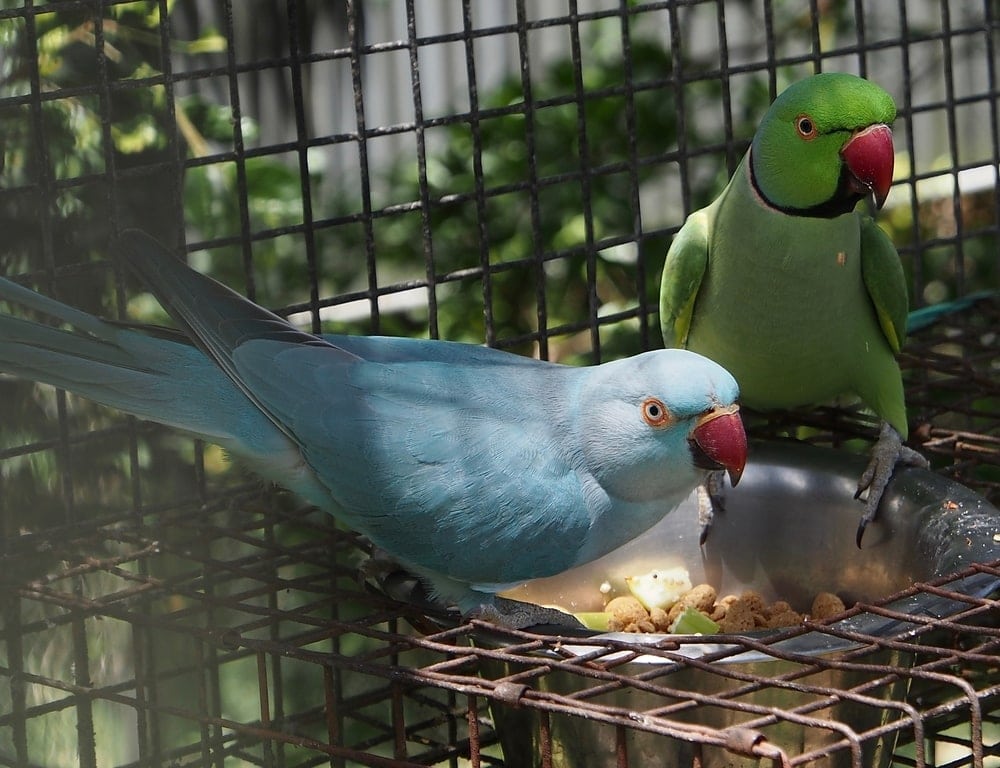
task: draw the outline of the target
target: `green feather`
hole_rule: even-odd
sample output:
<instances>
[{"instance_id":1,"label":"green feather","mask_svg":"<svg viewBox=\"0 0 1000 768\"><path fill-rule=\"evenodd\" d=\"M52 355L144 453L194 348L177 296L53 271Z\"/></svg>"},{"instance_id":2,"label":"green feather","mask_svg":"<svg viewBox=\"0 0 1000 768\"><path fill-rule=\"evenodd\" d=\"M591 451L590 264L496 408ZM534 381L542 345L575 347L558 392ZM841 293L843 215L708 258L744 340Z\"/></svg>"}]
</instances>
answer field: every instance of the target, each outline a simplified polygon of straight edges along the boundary
<instances>
[{"instance_id":1,"label":"green feather","mask_svg":"<svg viewBox=\"0 0 1000 768\"><path fill-rule=\"evenodd\" d=\"M709 209L704 209L691 215L673 240L665 265L660 298L660 312L661 328L664 338L672 339L670 346L685 347L700 283L707 267L709 246L708 237L712 219Z\"/></svg>"},{"instance_id":2,"label":"green feather","mask_svg":"<svg viewBox=\"0 0 1000 768\"><path fill-rule=\"evenodd\" d=\"M894 353L899 352L905 339L908 309L908 301L905 276L897 251L888 237L870 217L861 217L861 236L862 273L864 282L875 308L880 325Z\"/></svg>"},{"instance_id":3,"label":"green feather","mask_svg":"<svg viewBox=\"0 0 1000 768\"><path fill-rule=\"evenodd\" d=\"M840 150L856 130L879 123L891 124L897 111L891 97L874 83L843 73L824 73L795 83L780 94L764 117L752 142L753 170L757 184L767 200L776 207L784 209L808 209L825 203L835 195L840 182L842 165ZM805 116L811 120L817 135L807 140L798 134L798 119Z\"/></svg>"},{"instance_id":4,"label":"green feather","mask_svg":"<svg viewBox=\"0 0 1000 768\"><path fill-rule=\"evenodd\" d=\"M780 409L823 403L845 394L858 397L905 437L907 425L900 371L895 357L905 336L907 288L899 258L889 239L870 218L850 210L852 198L844 196L836 206L829 205L835 195L843 195L841 147L860 128L891 121L896 113L890 97L878 86L847 74L816 75L789 88L777 99L760 125L751 148L726 188L711 205L692 214L673 241L666 258L660 293L661 324L665 345L686 347L714 359L732 372L740 385L742 402L755 409ZM808 114L818 135L806 142L796 132L795 117ZM840 215L800 215L804 211L841 211Z\"/></svg>"}]
</instances>

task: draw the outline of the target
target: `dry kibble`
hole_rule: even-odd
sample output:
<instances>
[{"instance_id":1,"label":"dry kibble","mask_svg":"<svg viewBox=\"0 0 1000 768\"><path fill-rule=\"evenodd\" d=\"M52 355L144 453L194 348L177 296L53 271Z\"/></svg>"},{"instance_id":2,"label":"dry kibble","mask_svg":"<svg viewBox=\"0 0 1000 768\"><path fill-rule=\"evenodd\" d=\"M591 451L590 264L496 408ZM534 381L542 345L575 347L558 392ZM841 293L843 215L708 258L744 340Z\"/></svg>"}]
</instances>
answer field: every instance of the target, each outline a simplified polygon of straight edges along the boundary
<instances>
[{"instance_id":1,"label":"dry kibble","mask_svg":"<svg viewBox=\"0 0 1000 768\"><path fill-rule=\"evenodd\" d=\"M647 617L638 621L634 624L627 626L624 630L625 632L644 633L652 633L656 631L656 628L652 621Z\"/></svg>"},{"instance_id":2,"label":"dry kibble","mask_svg":"<svg viewBox=\"0 0 1000 768\"><path fill-rule=\"evenodd\" d=\"M740 597L739 601L748 605L751 612L763 615L765 611L765 602L762 596L757 592L753 590L745 590Z\"/></svg>"},{"instance_id":3,"label":"dry kibble","mask_svg":"<svg viewBox=\"0 0 1000 768\"><path fill-rule=\"evenodd\" d=\"M720 622L726 615L729 604L720 602L715 605L709 616L713 621Z\"/></svg>"},{"instance_id":4,"label":"dry kibble","mask_svg":"<svg viewBox=\"0 0 1000 768\"><path fill-rule=\"evenodd\" d=\"M768 617L766 627L774 629L795 626L802 623L803 616L788 607L788 610L777 612L772 612Z\"/></svg>"},{"instance_id":5,"label":"dry kibble","mask_svg":"<svg viewBox=\"0 0 1000 768\"><path fill-rule=\"evenodd\" d=\"M726 616L728 610L733 604L737 602L739 598L737 596L730 594L718 599L710 616L716 623L720 622L722 618Z\"/></svg>"},{"instance_id":6,"label":"dry kibble","mask_svg":"<svg viewBox=\"0 0 1000 768\"><path fill-rule=\"evenodd\" d=\"M694 587L686 594L680 598L680 602L704 613L709 613L713 608L717 598L717 591L711 586L707 584L699 584Z\"/></svg>"},{"instance_id":7,"label":"dry kibble","mask_svg":"<svg viewBox=\"0 0 1000 768\"><path fill-rule=\"evenodd\" d=\"M741 601L735 601L728 608L726 614L719 623L720 627L720 631L730 634L750 630L754 628L754 623L753 614L749 604Z\"/></svg>"},{"instance_id":8,"label":"dry kibble","mask_svg":"<svg viewBox=\"0 0 1000 768\"><path fill-rule=\"evenodd\" d=\"M841 599L835 594L827 592L818 593L813 601L810 615L814 619L824 619L835 615L841 613L845 610L845 605Z\"/></svg>"},{"instance_id":9,"label":"dry kibble","mask_svg":"<svg viewBox=\"0 0 1000 768\"><path fill-rule=\"evenodd\" d=\"M684 612L686 606L679 601L673 605L668 612L668 621L672 623L680 614Z\"/></svg>"},{"instance_id":10,"label":"dry kibble","mask_svg":"<svg viewBox=\"0 0 1000 768\"><path fill-rule=\"evenodd\" d=\"M723 605L727 607L733 604L739 599L736 595L731 594L725 596L717 601L718 604Z\"/></svg>"},{"instance_id":11,"label":"dry kibble","mask_svg":"<svg viewBox=\"0 0 1000 768\"><path fill-rule=\"evenodd\" d=\"M621 596L613 599L606 605L605 610L609 615L608 624L609 630L615 631L650 632L654 630L647 611L637 599L631 596ZM648 625L649 629L641 629Z\"/></svg>"},{"instance_id":12,"label":"dry kibble","mask_svg":"<svg viewBox=\"0 0 1000 768\"><path fill-rule=\"evenodd\" d=\"M716 590L708 584L699 584L684 594L670 607L669 616L671 623L689 607L708 615L713 611L717 596Z\"/></svg>"},{"instance_id":13,"label":"dry kibble","mask_svg":"<svg viewBox=\"0 0 1000 768\"><path fill-rule=\"evenodd\" d=\"M661 608L654 607L650 612L650 618L657 632L668 632L672 624L672 620L666 611Z\"/></svg>"},{"instance_id":14,"label":"dry kibble","mask_svg":"<svg viewBox=\"0 0 1000 768\"><path fill-rule=\"evenodd\" d=\"M783 600L779 600L767 606L765 613L769 619L774 616L793 611L789 603Z\"/></svg>"},{"instance_id":15,"label":"dry kibble","mask_svg":"<svg viewBox=\"0 0 1000 768\"><path fill-rule=\"evenodd\" d=\"M605 610L608 614L608 628L612 631L637 632L669 632L677 618L689 607L699 611L717 623L723 633L738 633L760 628L774 629L800 625L803 621L803 615L794 610L787 601L779 600L767 605L760 593L748 588L739 596L730 594L720 598L712 585L700 584L681 594L673 605L648 609L633 595L616 597L607 604ZM823 592L817 595L813 602L811 616L821 619L843 612L846 608L838 595Z\"/></svg>"}]
</instances>

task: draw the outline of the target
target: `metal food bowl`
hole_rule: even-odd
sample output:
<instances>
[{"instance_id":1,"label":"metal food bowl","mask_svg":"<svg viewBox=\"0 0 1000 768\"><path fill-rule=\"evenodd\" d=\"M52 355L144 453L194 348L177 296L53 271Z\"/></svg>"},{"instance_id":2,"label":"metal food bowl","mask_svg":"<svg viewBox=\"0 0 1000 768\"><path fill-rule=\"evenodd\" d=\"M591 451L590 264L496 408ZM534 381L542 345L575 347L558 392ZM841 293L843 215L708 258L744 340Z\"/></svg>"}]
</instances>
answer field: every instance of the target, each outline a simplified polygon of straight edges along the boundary
<instances>
[{"instance_id":1,"label":"metal food bowl","mask_svg":"<svg viewBox=\"0 0 1000 768\"><path fill-rule=\"evenodd\" d=\"M869 526L860 550L854 540L863 505L852 497L866 457L795 443L753 443L747 469L738 488L727 490L725 511L717 516L705 547L700 546L695 494L644 535L594 563L516 588L507 596L577 612L601 610L609 596L627 593L623 577L663 567L685 566L694 584L710 583L723 595L753 588L769 600L782 599L806 613L817 592L836 592L847 604L876 602L920 582L959 572L973 563L1000 560L1000 511L977 494L932 472L910 468L899 470L887 489L877 520ZM552 717L553 765L616 766L616 732L581 717ZM718 695L743 683L649 654L614 669L621 674L646 676L674 690ZM691 743L630 729L627 746L630 765L691 765ZM514 707L493 708L506 755L530 765L538 762L534 720ZM843 738L837 731L807 728L785 720L764 729L768 741L794 756ZM842 654L858 644L828 632L808 631L775 644L782 653L809 657ZM859 733L878 726L886 711L844 700L812 714L845 723ZM712 664L735 664L748 675L771 678L793 669L796 662L780 660L760 651L742 651ZM837 623L836 628L883 637L903 635L916 625L872 613L862 613ZM625 687L599 695L599 702L642 712L675 703L654 692ZM746 713L724 708L691 707L669 717L718 729L741 724ZM953 600L922 592L891 607L908 615L949 616L958 608ZM787 711L810 700L790 689L763 686L739 700ZM555 669L531 682L534 688L568 695L600 682ZM825 668L808 678L808 684L845 690L861 682L854 670ZM705 767L756 768L760 761L713 748L699 755ZM983 596L998 588L997 578L980 573L949 585L949 590ZM865 740L865 766L888 765L894 732L884 739ZM704 642L680 644L676 652L697 659L726 647L706 637ZM912 664L906 652L886 650L866 654L864 662L904 666ZM841 748L814 765L850 765L851 751ZM665 635L606 634L601 636L643 643L663 642ZM905 681L873 692L887 701L905 698ZM497 679L517 671L484 659L484 672ZM593 646L580 646L580 653L593 652ZM600 588L605 581L612 586L610 594ZM657 677L656 664L663 665L663 677ZM561 651L574 650L571 640Z\"/></svg>"}]
</instances>

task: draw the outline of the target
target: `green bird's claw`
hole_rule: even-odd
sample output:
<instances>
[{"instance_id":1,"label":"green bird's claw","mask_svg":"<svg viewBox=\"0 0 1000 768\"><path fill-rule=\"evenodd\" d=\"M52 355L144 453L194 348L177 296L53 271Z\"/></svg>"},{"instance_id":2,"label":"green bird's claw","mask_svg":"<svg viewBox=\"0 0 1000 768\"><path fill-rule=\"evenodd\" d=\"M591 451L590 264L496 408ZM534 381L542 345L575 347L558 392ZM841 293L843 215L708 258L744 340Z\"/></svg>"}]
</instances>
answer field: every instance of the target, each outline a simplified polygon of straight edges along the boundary
<instances>
[{"instance_id":1,"label":"green bird's claw","mask_svg":"<svg viewBox=\"0 0 1000 768\"><path fill-rule=\"evenodd\" d=\"M873 448L870 460L859 481L854 498L859 499L866 490L865 511L859 523L856 536L856 545L860 548L867 525L876 518L881 500L898 464L927 468L930 464L920 453L902 444L902 438L898 431L887 422L883 422L878 440Z\"/></svg>"}]
</instances>

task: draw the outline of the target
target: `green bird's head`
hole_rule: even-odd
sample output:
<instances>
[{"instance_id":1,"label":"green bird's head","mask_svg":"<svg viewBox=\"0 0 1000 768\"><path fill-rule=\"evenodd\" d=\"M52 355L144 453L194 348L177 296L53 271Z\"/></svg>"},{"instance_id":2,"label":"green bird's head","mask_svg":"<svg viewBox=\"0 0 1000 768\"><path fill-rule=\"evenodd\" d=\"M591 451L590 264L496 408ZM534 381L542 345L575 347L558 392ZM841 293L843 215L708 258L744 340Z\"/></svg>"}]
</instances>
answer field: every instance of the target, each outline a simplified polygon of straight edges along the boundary
<instances>
[{"instance_id":1,"label":"green bird's head","mask_svg":"<svg viewBox=\"0 0 1000 768\"><path fill-rule=\"evenodd\" d=\"M885 202L892 179L893 163L892 135L889 126L896 116L896 107L890 95L872 82L845 73L822 73L795 83L782 92L768 110L753 139L750 154L750 172L755 189L768 204L787 213L820 217L834 217L853 210L859 200L872 193L878 208Z\"/></svg>"}]
</instances>

